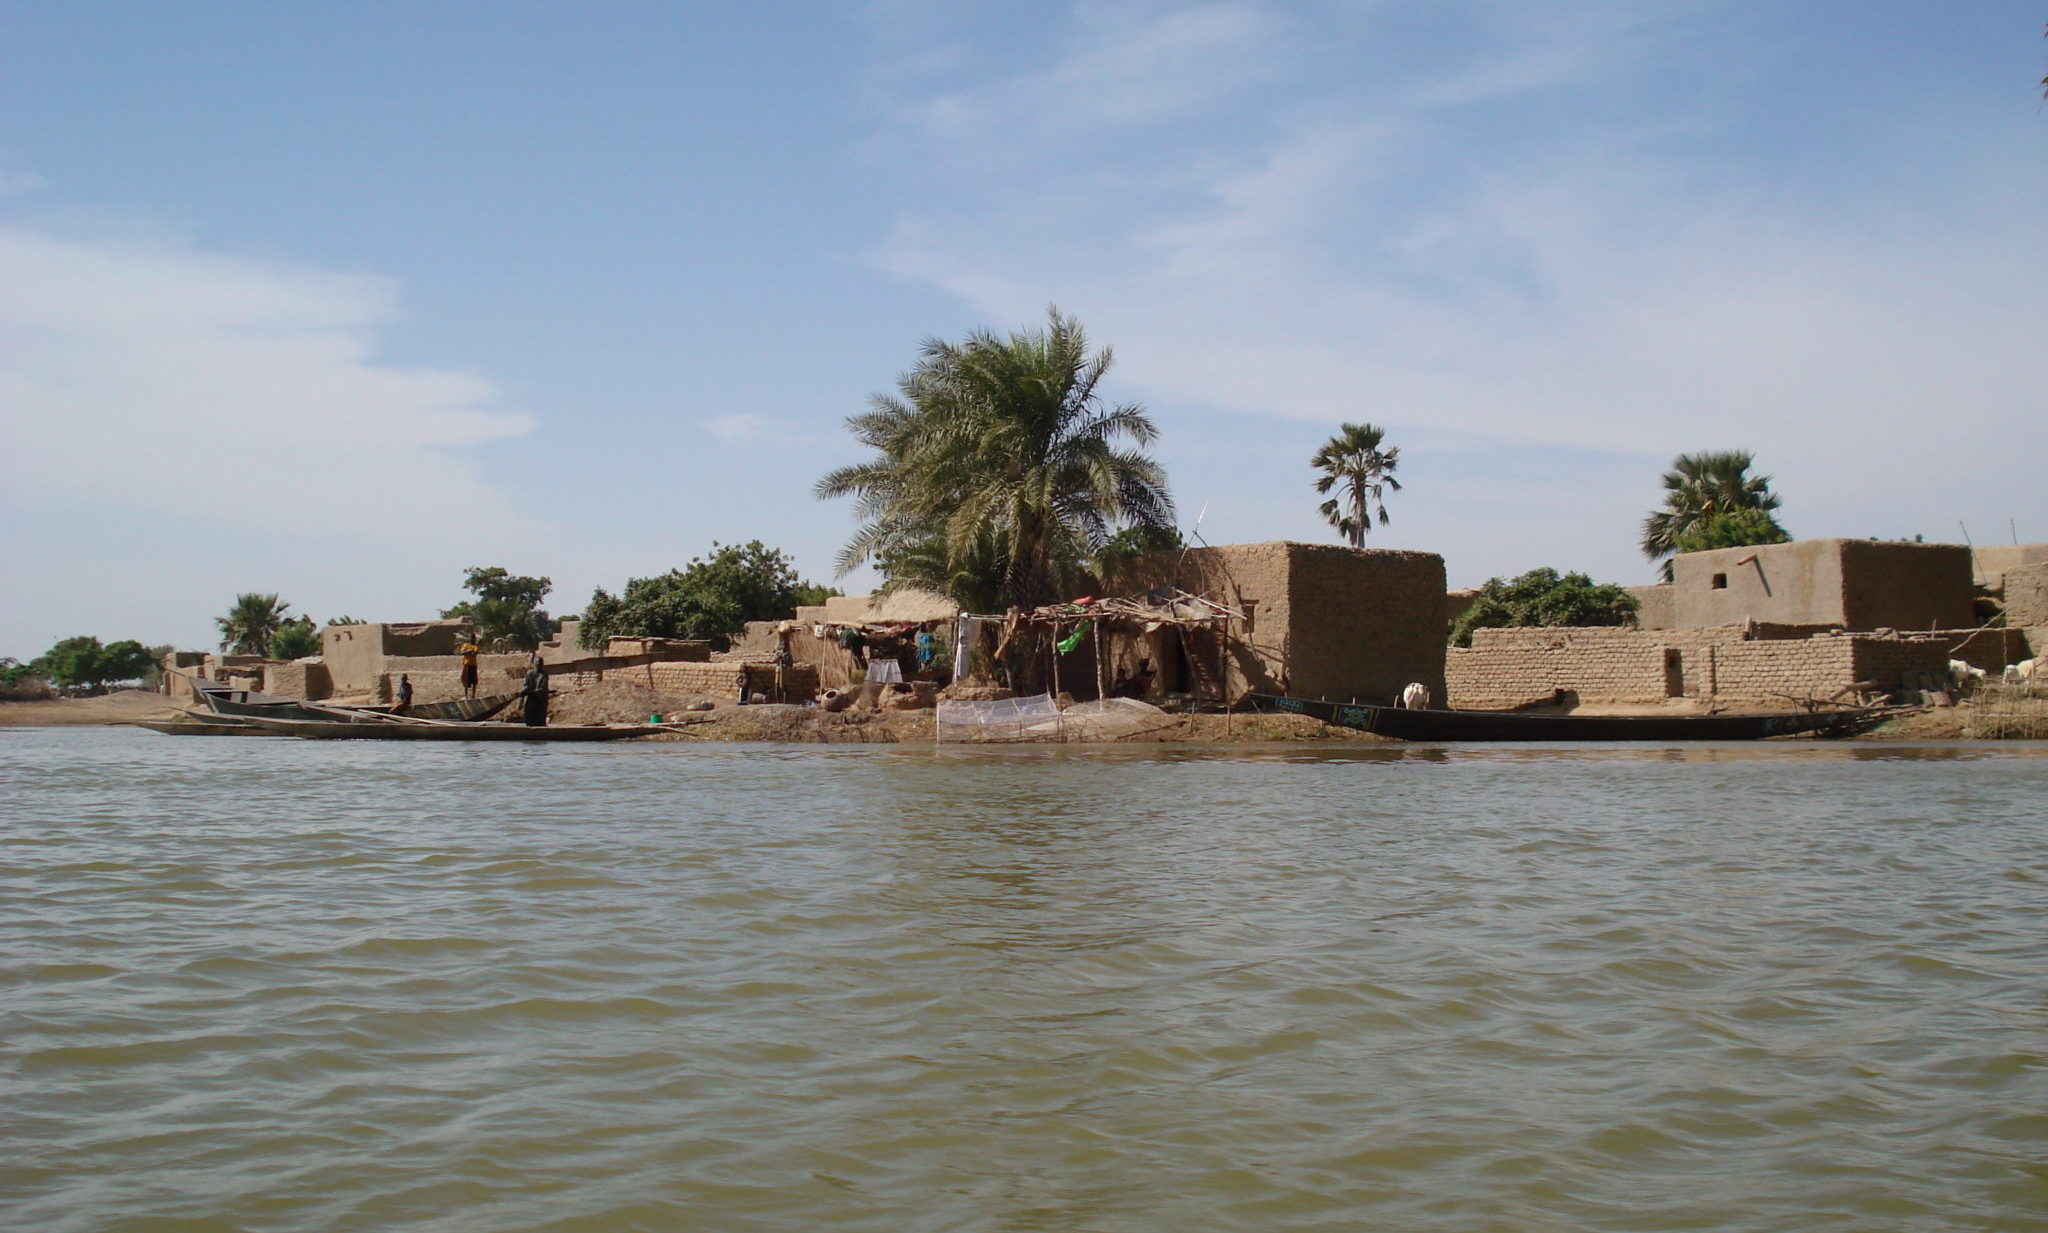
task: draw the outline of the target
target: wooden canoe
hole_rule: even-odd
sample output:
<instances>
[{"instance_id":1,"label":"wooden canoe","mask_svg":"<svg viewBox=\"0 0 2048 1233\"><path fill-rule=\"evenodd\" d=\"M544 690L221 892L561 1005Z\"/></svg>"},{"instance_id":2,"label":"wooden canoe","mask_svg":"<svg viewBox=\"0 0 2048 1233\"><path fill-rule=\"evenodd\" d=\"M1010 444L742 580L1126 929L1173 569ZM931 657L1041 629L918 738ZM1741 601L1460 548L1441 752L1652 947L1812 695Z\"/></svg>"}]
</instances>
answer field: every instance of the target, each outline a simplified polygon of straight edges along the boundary
<instances>
[{"instance_id":1,"label":"wooden canoe","mask_svg":"<svg viewBox=\"0 0 2048 1233\"><path fill-rule=\"evenodd\" d=\"M462 722L391 719L387 722L330 721L242 716L241 722L272 734L312 739L573 742L633 739L667 730L657 725L572 725L537 727L501 722Z\"/></svg>"},{"instance_id":2,"label":"wooden canoe","mask_svg":"<svg viewBox=\"0 0 2048 1233\"><path fill-rule=\"evenodd\" d=\"M1337 725L1408 741L1558 742L1669 741L1734 741L1798 735L1841 736L1866 728L1896 712L1898 708L1866 708L1831 711L1743 714L1618 716L1414 709L1253 694L1248 697L1255 709L1307 715Z\"/></svg>"}]
</instances>

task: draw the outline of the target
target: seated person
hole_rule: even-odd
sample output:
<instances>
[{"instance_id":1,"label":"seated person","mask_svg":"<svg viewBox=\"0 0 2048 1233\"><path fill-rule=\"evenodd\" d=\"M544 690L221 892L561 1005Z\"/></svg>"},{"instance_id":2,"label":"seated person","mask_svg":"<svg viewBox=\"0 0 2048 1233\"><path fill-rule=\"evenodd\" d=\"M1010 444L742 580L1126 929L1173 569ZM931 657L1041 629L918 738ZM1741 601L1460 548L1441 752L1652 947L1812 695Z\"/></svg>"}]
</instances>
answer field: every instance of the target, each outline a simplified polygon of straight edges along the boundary
<instances>
[{"instance_id":1,"label":"seated person","mask_svg":"<svg viewBox=\"0 0 2048 1233\"><path fill-rule=\"evenodd\" d=\"M1109 692L1111 697L1122 697L1143 700L1149 693L1156 674L1149 660L1141 659L1136 672L1128 675L1119 675L1113 682Z\"/></svg>"}]
</instances>

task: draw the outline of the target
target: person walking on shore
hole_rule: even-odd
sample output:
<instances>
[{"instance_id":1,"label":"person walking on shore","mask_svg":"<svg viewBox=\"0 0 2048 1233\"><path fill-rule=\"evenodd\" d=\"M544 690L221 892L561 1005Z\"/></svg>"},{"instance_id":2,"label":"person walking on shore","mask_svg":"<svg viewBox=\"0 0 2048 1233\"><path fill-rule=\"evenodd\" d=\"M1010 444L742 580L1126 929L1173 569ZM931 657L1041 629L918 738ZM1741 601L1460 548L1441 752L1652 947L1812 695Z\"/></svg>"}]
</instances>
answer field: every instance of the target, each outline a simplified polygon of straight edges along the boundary
<instances>
[{"instance_id":1,"label":"person walking on shore","mask_svg":"<svg viewBox=\"0 0 2048 1233\"><path fill-rule=\"evenodd\" d=\"M479 680L479 671L478 667L480 648L473 640L465 640L459 649L461 657L461 671L460 680L463 696L469 699L475 699Z\"/></svg>"}]
</instances>

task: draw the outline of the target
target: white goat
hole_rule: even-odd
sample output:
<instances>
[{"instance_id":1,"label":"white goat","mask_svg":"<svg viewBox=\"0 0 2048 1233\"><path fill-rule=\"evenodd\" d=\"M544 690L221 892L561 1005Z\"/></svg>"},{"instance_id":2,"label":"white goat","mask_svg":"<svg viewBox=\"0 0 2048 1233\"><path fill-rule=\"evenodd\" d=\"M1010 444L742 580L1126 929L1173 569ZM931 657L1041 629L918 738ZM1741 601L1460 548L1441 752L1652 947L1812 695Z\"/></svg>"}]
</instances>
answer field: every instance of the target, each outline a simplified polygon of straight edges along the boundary
<instances>
[{"instance_id":1,"label":"white goat","mask_svg":"<svg viewBox=\"0 0 2048 1233\"><path fill-rule=\"evenodd\" d=\"M1430 688L1419 682L1413 682L1406 686L1400 695L1399 704L1402 709L1430 709L1432 698Z\"/></svg>"},{"instance_id":2,"label":"white goat","mask_svg":"<svg viewBox=\"0 0 2048 1233\"><path fill-rule=\"evenodd\" d=\"M2002 675L2002 680L2007 683L2029 683L2035 679L2040 670L2040 657L2035 657L2007 666Z\"/></svg>"},{"instance_id":3,"label":"white goat","mask_svg":"<svg viewBox=\"0 0 2048 1233\"><path fill-rule=\"evenodd\" d=\"M1982 681L1986 675L1985 670L1975 667L1964 661L1952 659L1949 662L1949 671L1952 678L1959 684L1968 681Z\"/></svg>"}]
</instances>

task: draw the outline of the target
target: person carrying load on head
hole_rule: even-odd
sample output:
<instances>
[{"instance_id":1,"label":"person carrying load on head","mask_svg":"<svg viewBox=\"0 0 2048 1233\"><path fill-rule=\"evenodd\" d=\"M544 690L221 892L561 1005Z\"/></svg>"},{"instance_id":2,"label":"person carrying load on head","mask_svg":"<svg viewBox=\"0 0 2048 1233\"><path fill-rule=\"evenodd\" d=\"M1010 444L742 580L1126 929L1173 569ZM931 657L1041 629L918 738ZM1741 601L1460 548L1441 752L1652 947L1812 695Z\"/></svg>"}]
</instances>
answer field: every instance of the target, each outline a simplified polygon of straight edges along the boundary
<instances>
[{"instance_id":1,"label":"person carrying load on head","mask_svg":"<svg viewBox=\"0 0 2048 1233\"><path fill-rule=\"evenodd\" d=\"M472 640L465 640L459 648L461 659L460 682L464 698L476 698L479 677L479 664L480 646Z\"/></svg>"}]
</instances>

